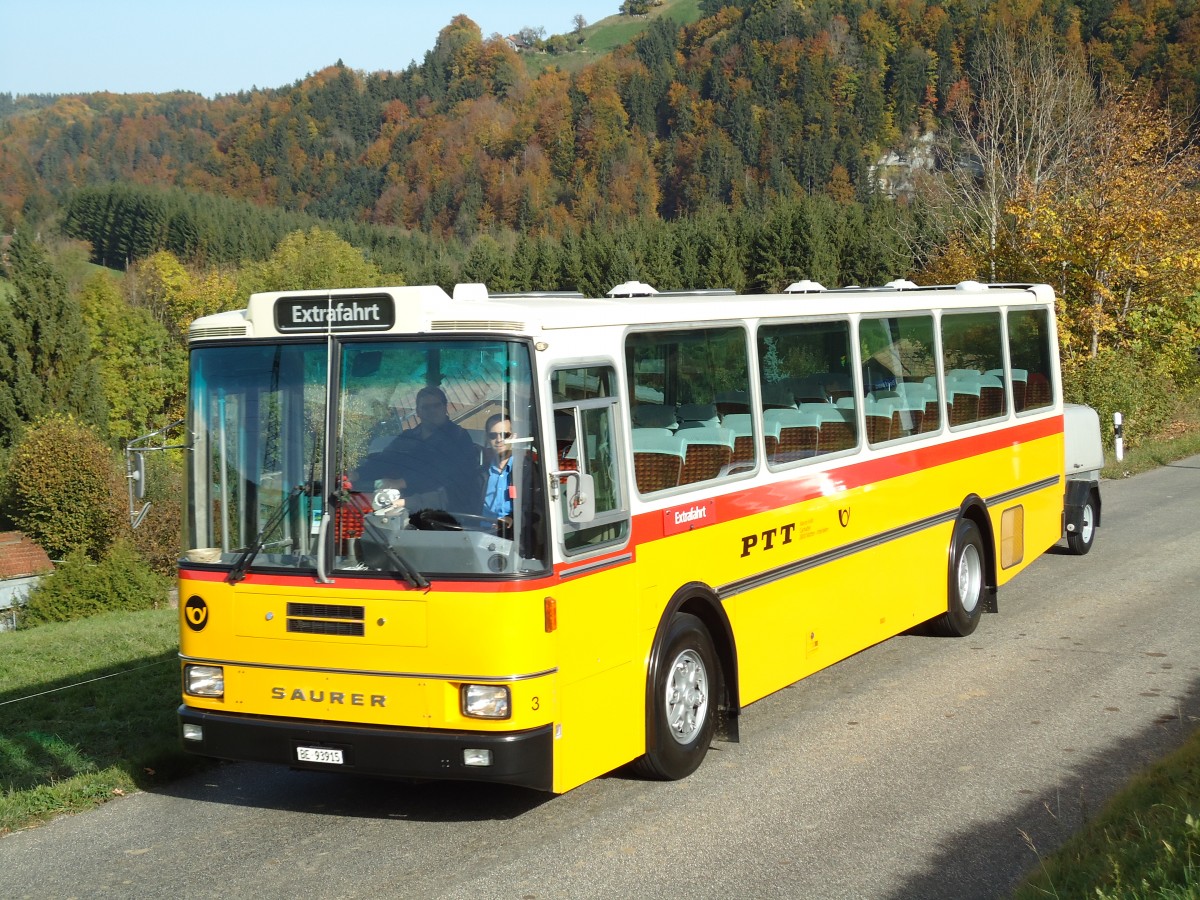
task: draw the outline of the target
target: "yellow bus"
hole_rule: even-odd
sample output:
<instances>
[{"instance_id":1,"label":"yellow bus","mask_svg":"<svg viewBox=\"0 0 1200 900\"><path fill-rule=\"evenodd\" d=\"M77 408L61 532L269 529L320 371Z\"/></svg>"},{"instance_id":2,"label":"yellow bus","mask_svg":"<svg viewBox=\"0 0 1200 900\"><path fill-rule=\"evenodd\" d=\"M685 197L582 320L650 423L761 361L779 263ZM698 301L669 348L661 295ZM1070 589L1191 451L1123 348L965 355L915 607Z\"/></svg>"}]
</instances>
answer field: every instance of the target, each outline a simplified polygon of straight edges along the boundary
<instances>
[{"instance_id":1,"label":"yellow bus","mask_svg":"<svg viewBox=\"0 0 1200 900\"><path fill-rule=\"evenodd\" d=\"M246 309L197 319L191 326L185 548L179 567L183 747L206 756L379 776L500 782L560 793L628 763L645 776L674 780L694 772L714 739L737 740L738 715L748 704L877 642L913 629L969 635L1003 584L1063 537L1076 554L1088 551L1100 520L1098 424L1094 412L1062 404L1052 289L1044 285L959 285L925 289L900 280L880 288L830 290L800 282L781 294L663 293L633 281L598 299L562 294L490 295L483 285L401 287L254 294Z\"/></svg>"}]
</instances>

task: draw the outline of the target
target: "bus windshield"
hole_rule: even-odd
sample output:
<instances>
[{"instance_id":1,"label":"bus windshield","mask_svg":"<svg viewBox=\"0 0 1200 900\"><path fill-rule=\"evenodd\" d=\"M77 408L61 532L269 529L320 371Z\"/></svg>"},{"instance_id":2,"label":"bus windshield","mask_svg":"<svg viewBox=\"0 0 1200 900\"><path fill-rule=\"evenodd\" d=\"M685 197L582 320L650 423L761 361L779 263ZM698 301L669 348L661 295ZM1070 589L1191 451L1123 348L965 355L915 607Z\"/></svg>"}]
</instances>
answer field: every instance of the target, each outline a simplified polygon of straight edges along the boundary
<instances>
[{"instance_id":1,"label":"bus windshield","mask_svg":"<svg viewBox=\"0 0 1200 900\"><path fill-rule=\"evenodd\" d=\"M231 582L254 570L301 570L320 574L393 576L417 585L427 577L492 577L541 572L547 568L545 494L528 344L501 340L390 340L200 347L192 353L189 493L186 560L231 567Z\"/></svg>"}]
</instances>

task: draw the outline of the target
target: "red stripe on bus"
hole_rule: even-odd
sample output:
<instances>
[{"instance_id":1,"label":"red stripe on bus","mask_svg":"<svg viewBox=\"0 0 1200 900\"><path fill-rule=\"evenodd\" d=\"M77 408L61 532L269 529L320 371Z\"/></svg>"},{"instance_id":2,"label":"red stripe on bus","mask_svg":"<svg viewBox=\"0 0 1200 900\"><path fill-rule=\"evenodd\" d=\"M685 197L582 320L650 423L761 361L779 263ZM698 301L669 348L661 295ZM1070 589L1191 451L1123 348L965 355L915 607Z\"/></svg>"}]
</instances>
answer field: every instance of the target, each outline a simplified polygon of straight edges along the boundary
<instances>
[{"instance_id":1,"label":"red stripe on bus","mask_svg":"<svg viewBox=\"0 0 1200 900\"><path fill-rule=\"evenodd\" d=\"M786 473L782 480L717 497L717 523L727 522L836 493L878 483L899 476L932 469L1009 447L1063 433L1063 417L1059 415L982 433L968 433L934 444L917 446L911 450L816 471L799 467ZM664 538L661 509L635 516L633 537L635 545Z\"/></svg>"}]
</instances>

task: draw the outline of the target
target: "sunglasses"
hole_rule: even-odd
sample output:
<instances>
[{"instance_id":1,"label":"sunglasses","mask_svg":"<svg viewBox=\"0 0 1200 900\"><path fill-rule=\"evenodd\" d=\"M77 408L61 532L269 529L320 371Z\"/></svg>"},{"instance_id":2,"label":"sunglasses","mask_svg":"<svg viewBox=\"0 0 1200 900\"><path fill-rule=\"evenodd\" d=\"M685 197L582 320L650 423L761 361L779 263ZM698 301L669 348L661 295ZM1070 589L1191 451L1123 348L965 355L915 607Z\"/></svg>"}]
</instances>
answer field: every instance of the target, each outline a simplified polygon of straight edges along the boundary
<instances>
[{"instance_id":1,"label":"sunglasses","mask_svg":"<svg viewBox=\"0 0 1200 900\"><path fill-rule=\"evenodd\" d=\"M513 432L503 431L489 431L488 436L490 440L501 439L509 439L513 437Z\"/></svg>"}]
</instances>

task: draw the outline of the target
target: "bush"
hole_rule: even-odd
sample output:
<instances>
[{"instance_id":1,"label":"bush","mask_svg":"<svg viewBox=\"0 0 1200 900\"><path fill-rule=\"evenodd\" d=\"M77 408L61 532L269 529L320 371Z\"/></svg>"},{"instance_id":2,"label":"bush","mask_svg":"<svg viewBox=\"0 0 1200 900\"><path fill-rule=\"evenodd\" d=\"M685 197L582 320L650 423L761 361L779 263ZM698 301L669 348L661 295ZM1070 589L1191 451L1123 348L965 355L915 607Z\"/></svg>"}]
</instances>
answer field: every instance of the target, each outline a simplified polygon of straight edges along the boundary
<instances>
[{"instance_id":1,"label":"bush","mask_svg":"<svg viewBox=\"0 0 1200 900\"><path fill-rule=\"evenodd\" d=\"M60 559L77 550L98 561L118 537L128 532L127 488L122 467L92 426L86 425L68 416L52 416L29 427L17 442L8 461L9 513L15 526L44 548L52 559Z\"/></svg>"},{"instance_id":2,"label":"bush","mask_svg":"<svg viewBox=\"0 0 1200 900\"><path fill-rule=\"evenodd\" d=\"M1156 360L1139 360L1126 351L1103 350L1094 358L1063 361L1064 394L1067 402L1087 404L1099 412L1104 443L1111 447L1114 441L1112 414L1119 411L1123 414L1125 446L1131 449L1161 432L1170 424L1177 409L1178 393L1175 383Z\"/></svg>"},{"instance_id":3,"label":"bush","mask_svg":"<svg viewBox=\"0 0 1200 900\"><path fill-rule=\"evenodd\" d=\"M72 551L50 575L45 576L31 592L18 620L22 627L52 622L64 622L114 610L138 610L160 608L166 605L170 580L153 572L128 540L117 540L99 563L93 563L82 550Z\"/></svg>"}]
</instances>

